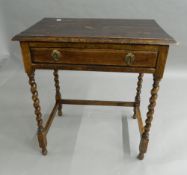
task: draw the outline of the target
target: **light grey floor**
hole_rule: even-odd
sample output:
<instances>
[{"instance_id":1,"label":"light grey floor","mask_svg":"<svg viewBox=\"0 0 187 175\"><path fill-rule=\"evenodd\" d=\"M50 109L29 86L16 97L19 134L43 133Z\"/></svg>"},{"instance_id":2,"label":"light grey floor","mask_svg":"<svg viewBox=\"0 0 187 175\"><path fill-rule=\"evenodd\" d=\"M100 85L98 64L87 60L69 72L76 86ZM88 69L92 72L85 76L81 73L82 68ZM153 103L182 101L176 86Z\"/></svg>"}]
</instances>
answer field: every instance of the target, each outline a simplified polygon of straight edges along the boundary
<instances>
[{"instance_id":1,"label":"light grey floor","mask_svg":"<svg viewBox=\"0 0 187 175\"><path fill-rule=\"evenodd\" d=\"M10 68L1 70L0 78L2 79L0 87L0 175L49 175L53 174L58 175L122 175L126 174L131 175L135 174L150 175L174 175L178 174L183 175L187 175L187 114L186 110L187 104L186 100L187 76L173 73L167 73L161 84L157 106L151 131L149 148L144 160L140 161L135 158L138 153L139 135L137 121L130 118L132 114L132 108L110 107L102 107L64 106L64 118L56 117L48 135L48 155L44 157L40 154L36 137L36 123L33 113L32 103L26 76L23 71L19 66L14 66L15 69ZM99 74L89 73L85 75L84 73L67 72L60 75L63 89L63 96L71 98L84 98L105 99L116 100L129 99L135 92L130 84L136 83L136 77L120 74L111 74L107 79L105 73ZM41 99L42 109L45 120L52 107L54 102L54 90L52 72L39 71L36 78L38 83L39 93ZM146 76L143 87L142 98L142 112L145 117L149 94L147 92L150 88L151 81L150 76ZM114 79L111 85L111 79Z\"/></svg>"}]
</instances>

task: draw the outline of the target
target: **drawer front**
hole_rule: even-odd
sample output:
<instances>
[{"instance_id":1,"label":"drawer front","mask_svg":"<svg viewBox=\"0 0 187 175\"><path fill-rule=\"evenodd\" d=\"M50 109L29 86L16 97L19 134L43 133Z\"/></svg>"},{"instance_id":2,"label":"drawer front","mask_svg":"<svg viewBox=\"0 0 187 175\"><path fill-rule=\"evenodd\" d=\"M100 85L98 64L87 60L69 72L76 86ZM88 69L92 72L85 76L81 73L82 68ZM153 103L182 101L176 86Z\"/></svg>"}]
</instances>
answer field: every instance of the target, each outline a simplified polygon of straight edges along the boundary
<instances>
[{"instance_id":1,"label":"drawer front","mask_svg":"<svg viewBox=\"0 0 187 175\"><path fill-rule=\"evenodd\" d=\"M57 64L55 63L70 64L91 65L108 65L121 66L142 67L147 67L154 68L156 65L157 56L157 52L155 51L143 51L131 50L133 51L125 50L103 49L89 49L69 48L31 48L31 53L32 61L35 63L46 63Z\"/></svg>"}]
</instances>

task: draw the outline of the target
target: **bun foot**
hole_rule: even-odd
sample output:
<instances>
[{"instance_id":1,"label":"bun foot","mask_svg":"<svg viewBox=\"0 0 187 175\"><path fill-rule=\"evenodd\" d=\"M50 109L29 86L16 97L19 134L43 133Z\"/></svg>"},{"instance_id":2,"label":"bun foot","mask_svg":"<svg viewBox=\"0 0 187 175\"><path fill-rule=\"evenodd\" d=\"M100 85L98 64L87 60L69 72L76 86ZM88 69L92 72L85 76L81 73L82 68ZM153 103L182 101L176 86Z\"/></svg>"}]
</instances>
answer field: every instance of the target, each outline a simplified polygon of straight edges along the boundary
<instances>
[{"instance_id":1,"label":"bun foot","mask_svg":"<svg viewBox=\"0 0 187 175\"><path fill-rule=\"evenodd\" d=\"M63 114L61 110L58 111L58 115L59 117L63 116Z\"/></svg>"},{"instance_id":2,"label":"bun foot","mask_svg":"<svg viewBox=\"0 0 187 175\"><path fill-rule=\"evenodd\" d=\"M47 155L48 152L47 149L42 149L42 155Z\"/></svg>"},{"instance_id":3,"label":"bun foot","mask_svg":"<svg viewBox=\"0 0 187 175\"><path fill-rule=\"evenodd\" d=\"M62 104L59 104L58 109L58 115L60 118L63 114L62 109Z\"/></svg>"},{"instance_id":4,"label":"bun foot","mask_svg":"<svg viewBox=\"0 0 187 175\"><path fill-rule=\"evenodd\" d=\"M135 114L131 117L134 119L136 119L137 118Z\"/></svg>"},{"instance_id":5,"label":"bun foot","mask_svg":"<svg viewBox=\"0 0 187 175\"><path fill-rule=\"evenodd\" d=\"M144 158L144 154L142 153L138 153L140 154L136 157L140 160L143 160Z\"/></svg>"}]
</instances>

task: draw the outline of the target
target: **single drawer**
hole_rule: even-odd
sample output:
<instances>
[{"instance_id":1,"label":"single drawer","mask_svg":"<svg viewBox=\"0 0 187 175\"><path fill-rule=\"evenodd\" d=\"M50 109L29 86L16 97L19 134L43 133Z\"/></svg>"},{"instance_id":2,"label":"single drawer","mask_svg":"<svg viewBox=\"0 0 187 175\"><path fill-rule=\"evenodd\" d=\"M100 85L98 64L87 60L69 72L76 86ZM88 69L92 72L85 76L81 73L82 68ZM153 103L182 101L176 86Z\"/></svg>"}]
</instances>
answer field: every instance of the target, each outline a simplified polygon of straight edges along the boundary
<instances>
[{"instance_id":1,"label":"single drawer","mask_svg":"<svg viewBox=\"0 0 187 175\"><path fill-rule=\"evenodd\" d=\"M157 52L155 51L149 51L125 50L103 49L89 49L69 48L31 48L31 53L32 61L36 63L47 63L56 64L54 63L71 64L92 65L108 65L121 66L142 67L147 67L154 68L156 65L157 56Z\"/></svg>"}]
</instances>

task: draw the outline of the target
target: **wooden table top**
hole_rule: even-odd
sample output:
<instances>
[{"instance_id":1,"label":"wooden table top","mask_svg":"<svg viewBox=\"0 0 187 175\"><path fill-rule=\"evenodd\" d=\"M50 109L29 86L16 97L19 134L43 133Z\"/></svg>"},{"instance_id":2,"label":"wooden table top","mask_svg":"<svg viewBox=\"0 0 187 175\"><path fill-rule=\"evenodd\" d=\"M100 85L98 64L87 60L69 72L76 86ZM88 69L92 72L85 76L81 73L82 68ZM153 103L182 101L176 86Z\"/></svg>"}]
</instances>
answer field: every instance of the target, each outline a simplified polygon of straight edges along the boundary
<instances>
[{"instance_id":1,"label":"wooden table top","mask_svg":"<svg viewBox=\"0 0 187 175\"><path fill-rule=\"evenodd\" d=\"M175 42L175 40L164 31L154 20L140 19L105 19L71 18L45 18L40 21L26 30L15 36L12 40L27 41L41 41L64 42L80 42L103 43L118 43L123 44L127 43L138 44L150 44L167 45Z\"/></svg>"}]
</instances>

